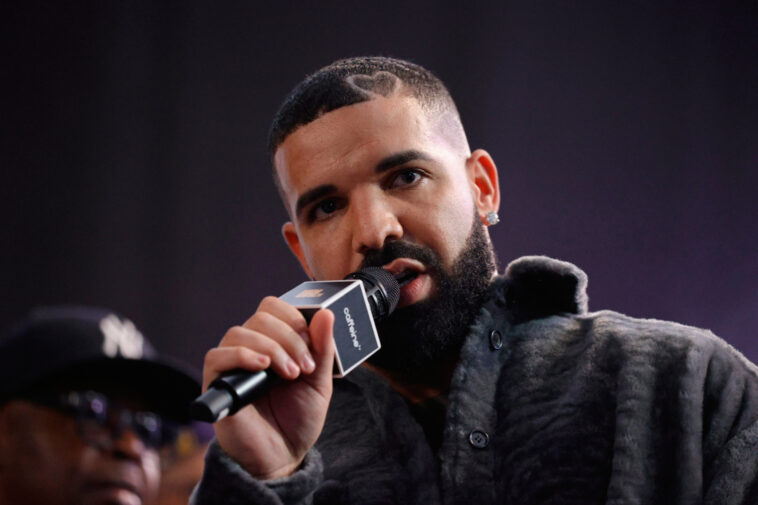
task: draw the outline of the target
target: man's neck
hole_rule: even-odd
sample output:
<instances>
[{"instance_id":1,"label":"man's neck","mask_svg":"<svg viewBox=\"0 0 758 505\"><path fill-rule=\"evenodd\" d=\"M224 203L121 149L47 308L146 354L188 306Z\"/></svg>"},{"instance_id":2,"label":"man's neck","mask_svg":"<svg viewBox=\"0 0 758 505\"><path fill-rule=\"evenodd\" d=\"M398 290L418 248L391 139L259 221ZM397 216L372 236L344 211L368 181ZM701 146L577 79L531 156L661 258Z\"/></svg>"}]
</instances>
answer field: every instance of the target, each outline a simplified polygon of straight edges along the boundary
<instances>
[{"instance_id":1,"label":"man's neck","mask_svg":"<svg viewBox=\"0 0 758 505\"><path fill-rule=\"evenodd\" d=\"M452 376L457 360L451 360L447 365L440 365L434 372L429 374L421 379L411 379L403 374L385 369L368 363L363 364L368 368L375 373L386 380L393 390L402 396L408 401L412 403L419 403L431 398L439 397L448 393Z\"/></svg>"}]
</instances>

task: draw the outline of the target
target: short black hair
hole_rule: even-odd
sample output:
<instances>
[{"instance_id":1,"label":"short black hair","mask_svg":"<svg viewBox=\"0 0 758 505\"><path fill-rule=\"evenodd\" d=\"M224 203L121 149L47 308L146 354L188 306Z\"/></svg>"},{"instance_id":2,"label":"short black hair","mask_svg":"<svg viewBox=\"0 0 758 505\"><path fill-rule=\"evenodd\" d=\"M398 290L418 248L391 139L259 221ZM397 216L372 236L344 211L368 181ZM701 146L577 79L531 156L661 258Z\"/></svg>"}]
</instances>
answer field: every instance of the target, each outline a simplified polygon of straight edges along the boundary
<instances>
[{"instance_id":1,"label":"short black hair","mask_svg":"<svg viewBox=\"0 0 758 505\"><path fill-rule=\"evenodd\" d=\"M268 141L268 151L273 164L274 154L283 141L300 126L306 125L325 114L342 107L370 100L378 95L388 96L394 91L398 80L404 84L405 91L415 98L426 109L433 109L437 107L453 111L457 118L458 112L448 90L439 78L427 69L408 61L383 56L365 56L338 60L308 76L292 90L278 110L271 125Z\"/></svg>"}]
</instances>

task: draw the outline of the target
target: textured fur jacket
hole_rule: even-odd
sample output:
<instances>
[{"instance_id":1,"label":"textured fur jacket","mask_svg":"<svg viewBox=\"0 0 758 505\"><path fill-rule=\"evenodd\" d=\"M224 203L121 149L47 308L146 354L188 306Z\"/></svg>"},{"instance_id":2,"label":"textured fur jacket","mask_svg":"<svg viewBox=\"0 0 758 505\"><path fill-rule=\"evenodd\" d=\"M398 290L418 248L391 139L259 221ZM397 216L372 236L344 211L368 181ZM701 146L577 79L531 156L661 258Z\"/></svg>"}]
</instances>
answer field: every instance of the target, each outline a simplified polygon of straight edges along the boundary
<instances>
[{"instance_id":1,"label":"textured fur jacket","mask_svg":"<svg viewBox=\"0 0 758 505\"><path fill-rule=\"evenodd\" d=\"M324 432L299 471L289 478L262 483L251 478L214 443L207 457L205 474L192 499L199 505L304 503L329 504L651 504L758 504L758 369L735 350L710 332L669 322L634 319L609 311L587 313L586 274L572 265L542 257L526 257L513 262L493 284L493 297L485 304L466 341L451 383L441 448L436 454L406 403L380 379L362 368L336 384Z\"/></svg>"}]
</instances>

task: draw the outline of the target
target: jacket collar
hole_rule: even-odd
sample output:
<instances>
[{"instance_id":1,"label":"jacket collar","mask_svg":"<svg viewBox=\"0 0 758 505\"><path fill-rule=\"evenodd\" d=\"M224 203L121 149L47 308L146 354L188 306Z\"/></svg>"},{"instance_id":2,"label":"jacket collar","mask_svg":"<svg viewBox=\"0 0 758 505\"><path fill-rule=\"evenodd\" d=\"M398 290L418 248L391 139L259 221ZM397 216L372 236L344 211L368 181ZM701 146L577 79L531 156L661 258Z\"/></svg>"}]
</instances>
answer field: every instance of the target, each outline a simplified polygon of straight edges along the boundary
<instances>
[{"instance_id":1,"label":"jacket collar","mask_svg":"<svg viewBox=\"0 0 758 505\"><path fill-rule=\"evenodd\" d=\"M504 275L495 280L494 289L498 304L507 308L509 322L514 324L562 313L583 314L588 311L587 278L585 273L573 264L543 256L524 256L512 262L507 266Z\"/></svg>"}]
</instances>

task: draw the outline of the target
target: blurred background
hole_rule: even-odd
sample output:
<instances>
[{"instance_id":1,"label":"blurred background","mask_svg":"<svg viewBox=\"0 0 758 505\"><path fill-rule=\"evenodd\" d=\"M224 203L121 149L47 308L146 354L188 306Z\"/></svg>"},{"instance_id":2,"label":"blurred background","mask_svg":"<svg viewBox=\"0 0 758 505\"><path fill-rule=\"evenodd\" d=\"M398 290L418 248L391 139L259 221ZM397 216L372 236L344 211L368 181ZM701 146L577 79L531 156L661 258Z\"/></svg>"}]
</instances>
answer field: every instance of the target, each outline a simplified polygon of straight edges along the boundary
<instances>
[{"instance_id":1,"label":"blurred background","mask_svg":"<svg viewBox=\"0 0 758 505\"><path fill-rule=\"evenodd\" d=\"M279 235L286 216L270 178L265 145L270 119L289 90L309 72L342 57L374 53L405 58L426 66L446 82L458 104L472 148L487 148L498 164L503 195L500 224L491 229L501 266L523 254L545 254L575 263L589 274L590 310L610 308L635 316L668 319L711 329L754 361L758 359L758 2L430 2L48 2L0 1L3 89L0 99L0 211L2 242L0 247L1 323L4 327L37 304L82 303L111 307L130 317L159 348L197 367L229 326L245 321L265 295L282 293L306 278Z\"/></svg>"}]
</instances>

